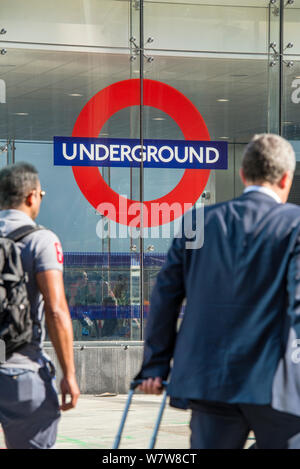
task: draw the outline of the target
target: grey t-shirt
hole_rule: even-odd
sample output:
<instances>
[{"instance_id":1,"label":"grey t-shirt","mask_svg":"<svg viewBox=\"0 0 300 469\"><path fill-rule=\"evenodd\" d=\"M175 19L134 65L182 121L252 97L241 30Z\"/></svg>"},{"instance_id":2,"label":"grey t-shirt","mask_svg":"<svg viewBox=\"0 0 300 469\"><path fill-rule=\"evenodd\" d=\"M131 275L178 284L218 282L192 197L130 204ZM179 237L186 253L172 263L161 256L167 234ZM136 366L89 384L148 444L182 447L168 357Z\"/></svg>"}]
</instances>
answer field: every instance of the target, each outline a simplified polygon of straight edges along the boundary
<instances>
[{"instance_id":1,"label":"grey t-shirt","mask_svg":"<svg viewBox=\"0 0 300 469\"><path fill-rule=\"evenodd\" d=\"M52 231L45 229L34 232L25 237L17 244L20 249L23 268L28 275L28 281L27 285L28 295L31 307L31 315L33 322L33 337L31 343L23 347L12 355L1 367L19 367L36 370L40 366L44 365L44 360L47 357L42 348L45 333L44 322L44 305L43 298L38 288L36 281L36 273L49 270L56 270L63 271L63 255L61 245L57 236ZM26 225L31 225L36 226L36 224L30 217L20 210L12 210L0 210L0 235L5 236L19 227Z\"/></svg>"}]
</instances>

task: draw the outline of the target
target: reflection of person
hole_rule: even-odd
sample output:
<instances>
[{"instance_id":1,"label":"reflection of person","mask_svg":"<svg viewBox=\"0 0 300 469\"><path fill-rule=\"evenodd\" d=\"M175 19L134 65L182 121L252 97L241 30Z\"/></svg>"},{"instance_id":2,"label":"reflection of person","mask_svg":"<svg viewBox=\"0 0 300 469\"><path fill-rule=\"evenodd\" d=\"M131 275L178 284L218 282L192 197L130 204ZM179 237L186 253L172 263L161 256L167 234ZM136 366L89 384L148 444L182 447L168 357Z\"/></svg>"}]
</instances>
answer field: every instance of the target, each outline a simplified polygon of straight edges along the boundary
<instances>
[{"instance_id":1,"label":"reflection of person","mask_svg":"<svg viewBox=\"0 0 300 469\"><path fill-rule=\"evenodd\" d=\"M88 275L86 271L83 271L82 274L81 281L78 286L74 300L75 306L85 306L87 310L82 312L79 318L75 327L76 334L76 338L78 338L78 325L80 328L80 334L84 339L89 338L99 338L99 329L98 325L97 320L90 319L89 314L88 307L96 303L96 295L90 292L90 286L88 280Z\"/></svg>"},{"instance_id":2,"label":"reflection of person","mask_svg":"<svg viewBox=\"0 0 300 469\"><path fill-rule=\"evenodd\" d=\"M118 317L119 315L118 324L118 331L117 336L125 338L130 338L130 332L131 320L129 317L129 287L128 282L129 284L129 278L125 275L119 274L117 280L114 285L113 290L113 294L116 299L118 307ZM125 312L125 316L121 317Z\"/></svg>"},{"instance_id":3,"label":"reflection of person","mask_svg":"<svg viewBox=\"0 0 300 469\"><path fill-rule=\"evenodd\" d=\"M86 271L83 271L79 282L77 286L76 295L75 293L74 303L77 305L82 305L86 306L90 304L91 304L91 295L89 289L88 279L88 275Z\"/></svg>"},{"instance_id":4,"label":"reflection of person","mask_svg":"<svg viewBox=\"0 0 300 469\"><path fill-rule=\"evenodd\" d=\"M8 448L51 448L56 441L57 425L60 417L58 397L54 385L54 367L42 348L44 333L44 315L46 320L48 331L62 369L63 377L61 382L62 402L61 410L67 410L75 406L80 392L76 383L73 352L73 341L72 326L64 292L63 275L63 256L61 246L56 235L48 230L42 229L28 235L18 242L24 271L28 274L28 293L33 323L33 335L31 343L24 345L12 354L0 368L0 419ZM37 172L33 166L22 163L0 170L0 207L5 210L0 211L0 227L1 235L7 236L15 230L27 225L36 226L34 221L39 212L41 201L44 194L41 188ZM71 402L66 402L67 393L71 395Z\"/></svg>"},{"instance_id":5,"label":"reflection of person","mask_svg":"<svg viewBox=\"0 0 300 469\"><path fill-rule=\"evenodd\" d=\"M113 317L109 318L105 318L104 320L104 324L102 330L102 337L105 338L110 338L116 336L118 331L118 320L116 317ZM112 316L116 316L117 308L117 302L115 298L115 297L110 295L110 296L105 297L103 300L103 306L107 306L107 313L111 314Z\"/></svg>"},{"instance_id":6,"label":"reflection of person","mask_svg":"<svg viewBox=\"0 0 300 469\"><path fill-rule=\"evenodd\" d=\"M113 295L116 299L119 305L127 305L129 297L128 278L125 277L127 276L120 275L118 275L118 279L115 284L113 290Z\"/></svg>"},{"instance_id":7,"label":"reflection of person","mask_svg":"<svg viewBox=\"0 0 300 469\"><path fill-rule=\"evenodd\" d=\"M166 379L169 373L171 357L174 359L169 388L171 398L183 399L192 410L191 427L191 448L242 448L250 430L255 431L258 448L300 448L300 364L293 358L295 339L300 339L300 207L286 203L295 167L295 156L291 145L281 137L265 134L254 137L245 150L242 162L241 177L246 187L242 197L206 208L204 220L205 240L202 249L185 250L185 237L174 240L165 265L159 274L152 294L151 309L147 322L144 359L139 378L145 378L140 390L149 393L161 393L161 379ZM186 296L185 314L178 335L176 328L181 303Z\"/></svg>"}]
</instances>

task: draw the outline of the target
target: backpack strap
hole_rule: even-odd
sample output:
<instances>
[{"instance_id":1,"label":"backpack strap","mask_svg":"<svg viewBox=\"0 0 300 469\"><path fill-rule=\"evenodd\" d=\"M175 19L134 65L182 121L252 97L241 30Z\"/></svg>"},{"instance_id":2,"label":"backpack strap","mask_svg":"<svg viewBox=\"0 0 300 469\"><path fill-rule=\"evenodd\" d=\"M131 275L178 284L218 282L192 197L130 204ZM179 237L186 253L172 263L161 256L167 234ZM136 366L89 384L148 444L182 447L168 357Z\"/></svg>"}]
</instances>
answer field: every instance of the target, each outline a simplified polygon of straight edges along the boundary
<instances>
[{"instance_id":1,"label":"backpack strap","mask_svg":"<svg viewBox=\"0 0 300 469\"><path fill-rule=\"evenodd\" d=\"M11 232L5 237L8 238L15 242L19 241L26 236L36 231L38 231L42 229L46 229L43 226L39 225L34 226L32 225L24 225L26 226L22 226Z\"/></svg>"}]
</instances>

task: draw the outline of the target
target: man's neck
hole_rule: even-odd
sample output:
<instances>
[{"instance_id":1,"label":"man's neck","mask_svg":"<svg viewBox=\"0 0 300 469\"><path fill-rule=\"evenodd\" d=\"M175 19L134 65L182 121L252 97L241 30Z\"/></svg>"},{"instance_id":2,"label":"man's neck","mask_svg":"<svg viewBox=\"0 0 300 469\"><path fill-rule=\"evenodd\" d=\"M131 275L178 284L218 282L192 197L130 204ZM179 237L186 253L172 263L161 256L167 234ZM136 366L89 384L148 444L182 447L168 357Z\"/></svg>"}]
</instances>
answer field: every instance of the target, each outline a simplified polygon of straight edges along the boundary
<instances>
[{"instance_id":1,"label":"man's neck","mask_svg":"<svg viewBox=\"0 0 300 469\"><path fill-rule=\"evenodd\" d=\"M11 208L12 210L16 210L24 213L34 221L34 219L32 215L32 211L26 206L22 205L20 206Z\"/></svg>"},{"instance_id":2,"label":"man's neck","mask_svg":"<svg viewBox=\"0 0 300 469\"><path fill-rule=\"evenodd\" d=\"M248 183L248 181L245 185L245 187L246 189L254 186L264 188L270 191L276 195L276 198L280 199L281 203L284 203L282 191L280 189L277 185L271 184L266 182L260 183L254 182Z\"/></svg>"},{"instance_id":3,"label":"man's neck","mask_svg":"<svg viewBox=\"0 0 300 469\"><path fill-rule=\"evenodd\" d=\"M283 203L283 201L279 194L269 185L250 184L245 187L245 193L255 191L262 192L273 198L277 203Z\"/></svg>"}]
</instances>

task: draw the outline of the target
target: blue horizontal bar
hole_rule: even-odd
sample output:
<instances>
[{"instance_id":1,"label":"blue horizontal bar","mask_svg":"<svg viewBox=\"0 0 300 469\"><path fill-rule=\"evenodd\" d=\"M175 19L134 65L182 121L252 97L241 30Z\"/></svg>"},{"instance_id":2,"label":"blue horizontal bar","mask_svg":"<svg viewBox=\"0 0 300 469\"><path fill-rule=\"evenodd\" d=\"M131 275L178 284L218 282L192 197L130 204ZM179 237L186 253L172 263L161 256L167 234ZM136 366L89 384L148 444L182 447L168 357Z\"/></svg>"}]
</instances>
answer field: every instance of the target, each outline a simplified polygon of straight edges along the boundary
<instances>
[{"instance_id":1,"label":"blue horizontal bar","mask_svg":"<svg viewBox=\"0 0 300 469\"><path fill-rule=\"evenodd\" d=\"M70 307L71 317L74 320L79 320L84 323L85 318L88 318L89 320L122 319L140 319L140 305L115 306L93 305L86 305L84 306L76 306ZM149 313L150 306L145 304L144 309L144 318L146 319ZM184 306L182 309L180 316L184 313Z\"/></svg>"},{"instance_id":2,"label":"blue horizontal bar","mask_svg":"<svg viewBox=\"0 0 300 469\"><path fill-rule=\"evenodd\" d=\"M143 158L143 168L206 169L228 169L228 143L223 141L166 140L162 140L144 139L143 144L142 157L141 150L140 140L136 139L102 138L78 137L68 137L54 136L54 165L59 166L90 167L140 167Z\"/></svg>"},{"instance_id":3,"label":"blue horizontal bar","mask_svg":"<svg viewBox=\"0 0 300 469\"><path fill-rule=\"evenodd\" d=\"M108 254L109 253L89 252L90 253L82 252L64 252L64 263L65 267L76 267L80 266L85 267L90 266L97 267L113 267L111 266L129 267L133 265L139 265L140 258L138 253L124 253L116 252ZM144 253L144 267L156 266L158 267L162 266L166 258L166 253L159 253L155 254L151 253Z\"/></svg>"}]
</instances>

